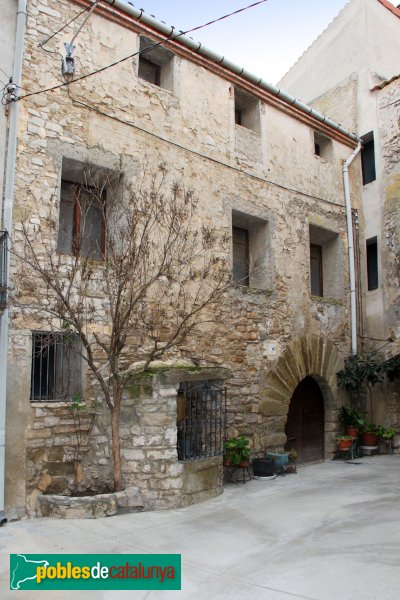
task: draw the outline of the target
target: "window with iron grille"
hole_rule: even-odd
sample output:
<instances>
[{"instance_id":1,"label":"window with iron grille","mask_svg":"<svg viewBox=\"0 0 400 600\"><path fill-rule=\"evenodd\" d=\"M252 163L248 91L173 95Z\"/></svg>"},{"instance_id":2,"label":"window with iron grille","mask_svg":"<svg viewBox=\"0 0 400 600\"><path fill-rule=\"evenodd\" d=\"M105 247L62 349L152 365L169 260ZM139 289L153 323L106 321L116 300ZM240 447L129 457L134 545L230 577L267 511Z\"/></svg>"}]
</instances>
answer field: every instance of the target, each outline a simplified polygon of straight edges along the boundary
<instances>
[{"instance_id":1,"label":"window with iron grille","mask_svg":"<svg viewBox=\"0 0 400 600\"><path fill-rule=\"evenodd\" d=\"M82 347L79 338L73 334L55 333L36 331L32 333L32 360L31 383L31 401L66 401L71 399L73 395L82 391L82 372L80 352Z\"/></svg>"},{"instance_id":2,"label":"window with iron grille","mask_svg":"<svg viewBox=\"0 0 400 600\"><path fill-rule=\"evenodd\" d=\"M0 231L0 310L5 310L7 303L7 245L8 236L6 231Z\"/></svg>"},{"instance_id":3,"label":"window with iron grille","mask_svg":"<svg viewBox=\"0 0 400 600\"><path fill-rule=\"evenodd\" d=\"M226 388L205 381L192 383L181 383L178 393L177 412L177 448L179 460L189 460L222 455L226 428Z\"/></svg>"}]
</instances>

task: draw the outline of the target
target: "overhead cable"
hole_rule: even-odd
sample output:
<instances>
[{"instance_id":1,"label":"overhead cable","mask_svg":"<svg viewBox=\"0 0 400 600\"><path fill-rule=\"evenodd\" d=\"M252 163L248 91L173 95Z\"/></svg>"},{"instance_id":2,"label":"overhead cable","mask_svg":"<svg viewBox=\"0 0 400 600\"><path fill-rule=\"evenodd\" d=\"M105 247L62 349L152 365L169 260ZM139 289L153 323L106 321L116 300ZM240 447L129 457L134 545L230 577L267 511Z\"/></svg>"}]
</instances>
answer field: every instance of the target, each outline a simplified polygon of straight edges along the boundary
<instances>
[{"instance_id":1,"label":"overhead cable","mask_svg":"<svg viewBox=\"0 0 400 600\"><path fill-rule=\"evenodd\" d=\"M19 96L17 99L20 100L43 93L57 90L68 85L88 78L111 68L134 57L145 53L152 49L160 46L172 40L176 40L180 37L209 26L223 20L261 4L266 2L269 0L259 0L259 1L227 14L208 22L185 31L181 31L176 34L173 33L174 29L172 27L172 33L163 40L159 42L155 43L143 50L135 52L116 61L105 66L76 78L61 83L54 86Z\"/></svg>"}]
</instances>

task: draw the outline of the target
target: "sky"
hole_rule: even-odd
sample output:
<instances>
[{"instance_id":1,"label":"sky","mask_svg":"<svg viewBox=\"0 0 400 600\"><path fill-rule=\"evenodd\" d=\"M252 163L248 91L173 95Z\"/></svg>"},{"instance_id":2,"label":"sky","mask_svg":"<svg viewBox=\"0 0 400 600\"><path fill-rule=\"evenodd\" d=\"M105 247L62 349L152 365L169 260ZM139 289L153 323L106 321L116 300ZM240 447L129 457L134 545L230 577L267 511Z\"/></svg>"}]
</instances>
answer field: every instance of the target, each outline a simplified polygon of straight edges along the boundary
<instances>
[{"instance_id":1,"label":"sky","mask_svg":"<svg viewBox=\"0 0 400 600\"><path fill-rule=\"evenodd\" d=\"M337 15L346 4L347 0L269 0L246 11L191 34L194 39L271 83L276 84L279 80L309 46ZM253 3L256 0L131 0L135 7L143 10L157 19L184 31Z\"/></svg>"}]
</instances>

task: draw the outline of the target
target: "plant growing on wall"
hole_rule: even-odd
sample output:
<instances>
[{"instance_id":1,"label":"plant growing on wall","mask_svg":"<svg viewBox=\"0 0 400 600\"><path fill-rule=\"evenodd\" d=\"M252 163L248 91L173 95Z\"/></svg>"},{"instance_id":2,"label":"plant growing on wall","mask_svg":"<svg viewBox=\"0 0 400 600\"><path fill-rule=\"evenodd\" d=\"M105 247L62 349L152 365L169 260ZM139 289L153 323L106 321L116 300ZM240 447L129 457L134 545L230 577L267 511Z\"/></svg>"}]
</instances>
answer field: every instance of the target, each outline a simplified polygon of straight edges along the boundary
<instances>
[{"instance_id":1,"label":"plant growing on wall","mask_svg":"<svg viewBox=\"0 0 400 600\"><path fill-rule=\"evenodd\" d=\"M92 384L96 385L110 412L111 421L114 488L118 492L122 488L119 421L124 391L129 382L124 374L129 364L143 360L141 371L146 372L153 361L178 350L185 339L202 323L215 320L217 308L223 294L230 284L230 269L227 262L229 242L226 232L198 217L198 203L192 190L186 190L182 182L173 181L164 163L152 169L146 164L141 175L128 185L123 175L101 182L86 168L84 181L74 199L74 215L79 214L79 225L74 231L68 250L60 236L68 224L68 211L60 222L58 198L53 198L47 214L38 218L28 216L17 228L13 250L20 276L18 289L14 289L13 302L43 329L45 314L49 331L61 331L77 341L74 349L86 363ZM95 225L101 214L101 228ZM91 227L98 232L91 236Z\"/></svg>"},{"instance_id":2,"label":"plant growing on wall","mask_svg":"<svg viewBox=\"0 0 400 600\"><path fill-rule=\"evenodd\" d=\"M337 373L338 383L338 388L343 388L349 391L358 391L362 389L363 385L366 385L369 391L371 406L371 419L372 417L372 388L378 383L382 383L385 373L391 382L400 378L400 355L396 355L388 359L379 358L374 354L364 357L358 354L348 356L345 360L345 367Z\"/></svg>"}]
</instances>

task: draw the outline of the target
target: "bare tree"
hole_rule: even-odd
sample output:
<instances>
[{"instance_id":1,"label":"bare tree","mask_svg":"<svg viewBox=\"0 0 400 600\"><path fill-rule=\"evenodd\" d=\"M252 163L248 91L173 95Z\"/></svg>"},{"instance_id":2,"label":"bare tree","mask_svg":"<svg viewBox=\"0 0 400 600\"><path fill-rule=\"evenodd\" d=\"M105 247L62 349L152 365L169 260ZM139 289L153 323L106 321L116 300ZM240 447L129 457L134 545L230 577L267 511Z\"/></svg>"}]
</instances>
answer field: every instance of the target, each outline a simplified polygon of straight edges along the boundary
<instances>
[{"instance_id":1,"label":"bare tree","mask_svg":"<svg viewBox=\"0 0 400 600\"><path fill-rule=\"evenodd\" d=\"M224 230L219 231L199 218L197 201L193 192L186 190L182 182L172 182L165 166L161 163L153 174L145 168L134 189L129 189L122 175L111 181L101 182L87 170L79 192L74 192L75 212L79 210L80 223L72 236L69 253L65 253L65 245L60 235L68 228L63 221L55 194L47 217L26 219L17 229L13 249L15 267L20 274L19 285L14 292L14 304L41 324L47 315L47 326L79 340L75 350L87 364L89 373L100 389L111 416L113 472L115 491L122 489L119 422L121 405L127 381L124 372L129 362L144 360L142 371L146 371L152 361L177 351L182 343L197 325L213 318L213 312L231 281L227 263L228 238ZM97 227L100 213L101 234L94 235L90 228Z\"/></svg>"}]
</instances>

